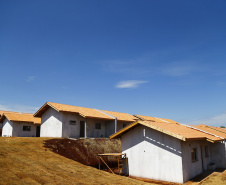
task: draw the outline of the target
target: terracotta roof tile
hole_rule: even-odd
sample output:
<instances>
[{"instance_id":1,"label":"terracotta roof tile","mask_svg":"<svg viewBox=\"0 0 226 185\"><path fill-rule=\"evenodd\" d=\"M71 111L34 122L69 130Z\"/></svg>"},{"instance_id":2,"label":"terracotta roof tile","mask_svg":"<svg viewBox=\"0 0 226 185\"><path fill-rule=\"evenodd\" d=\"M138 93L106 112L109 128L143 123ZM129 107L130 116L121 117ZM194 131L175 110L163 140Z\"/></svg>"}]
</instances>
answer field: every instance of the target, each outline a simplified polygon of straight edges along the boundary
<instances>
[{"instance_id":1,"label":"terracotta roof tile","mask_svg":"<svg viewBox=\"0 0 226 185\"><path fill-rule=\"evenodd\" d=\"M47 101L48 105L49 105L54 108L58 110L58 111L71 112L77 113L84 117L91 118L97 118L102 119L113 120L115 119L95 109L82 107L75 106L63 104L48 102Z\"/></svg>"},{"instance_id":2,"label":"terracotta roof tile","mask_svg":"<svg viewBox=\"0 0 226 185\"><path fill-rule=\"evenodd\" d=\"M133 115L136 116L138 118L140 118L142 120L152 121L156 122L160 122L173 123L179 123L170 119L160 118L147 116L139 115Z\"/></svg>"},{"instance_id":3,"label":"terracotta roof tile","mask_svg":"<svg viewBox=\"0 0 226 185\"><path fill-rule=\"evenodd\" d=\"M111 111L101 110L101 111L113 116L116 117L118 121L124 121L133 122L137 120L137 118L127 113L123 113Z\"/></svg>"},{"instance_id":4,"label":"terracotta roof tile","mask_svg":"<svg viewBox=\"0 0 226 185\"><path fill-rule=\"evenodd\" d=\"M2 123L4 121L5 117L9 120L11 121L26 122L30 122L36 124L41 124L41 119L39 118L34 117L33 114L25 113L4 113L2 117L0 119L0 123Z\"/></svg>"},{"instance_id":5,"label":"terracotta roof tile","mask_svg":"<svg viewBox=\"0 0 226 185\"><path fill-rule=\"evenodd\" d=\"M5 113L18 113L20 112L16 112L8 111L0 110L0 117Z\"/></svg>"},{"instance_id":6,"label":"terracotta roof tile","mask_svg":"<svg viewBox=\"0 0 226 185\"><path fill-rule=\"evenodd\" d=\"M184 125L178 124L170 124L166 122L160 122L146 121L142 121L140 120L135 123L128 126L114 134L109 138L117 138L121 136L124 133L128 132L128 130L140 124L140 125L144 125L148 127L166 134L177 138L185 141L188 140L192 140L196 139L201 140L207 140L205 139L215 142L215 141L219 141L223 140L219 137L214 136L210 134L205 133L195 129L188 127Z\"/></svg>"},{"instance_id":7,"label":"terracotta roof tile","mask_svg":"<svg viewBox=\"0 0 226 185\"><path fill-rule=\"evenodd\" d=\"M196 125L191 127L194 127L199 129L213 134L224 138L225 140L226 138L226 130L225 130L221 128L211 126L203 125Z\"/></svg>"}]
</instances>

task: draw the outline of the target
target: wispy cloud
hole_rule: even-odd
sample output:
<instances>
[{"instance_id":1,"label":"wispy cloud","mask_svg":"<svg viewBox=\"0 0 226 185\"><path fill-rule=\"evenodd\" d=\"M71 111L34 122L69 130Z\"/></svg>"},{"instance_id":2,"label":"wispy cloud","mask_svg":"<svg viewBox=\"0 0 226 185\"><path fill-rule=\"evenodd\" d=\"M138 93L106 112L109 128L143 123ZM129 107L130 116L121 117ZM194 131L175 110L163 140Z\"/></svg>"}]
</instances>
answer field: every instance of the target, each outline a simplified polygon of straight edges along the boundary
<instances>
[{"instance_id":1,"label":"wispy cloud","mask_svg":"<svg viewBox=\"0 0 226 185\"><path fill-rule=\"evenodd\" d=\"M35 76L31 76L27 78L27 82L31 82L32 81L35 79Z\"/></svg>"},{"instance_id":2,"label":"wispy cloud","mask_svg":"<svg viewBox=\"0 0 226 185\"><path fill-rule=\"evenodd\" d=\"M31 113L35 113L39 108L40 107L36 107L21 105L1 105L0 103L0 110L11 111L18 112Z\"/></svg>"},{"instance_id":3,"label":"wispy cloud","mask_svg":"<svg viewBox=\"0 0 226 185\"><path fill-rule=\"evenodd\" d=\"M115 87L118 88L136 88L141 84L149 82L147 81L133 80L130 80L126 81L122 81L117 83Z\"/></svg>"},{"instance_id":4,"label":"wispy cloud","mask_svg":"<svg viewBox=\"0 0 226 185\"><path fill-rule=\"evenodd\" d=\"M197 67L189 63L192 63L190 62L176 62L174 63L169 64L171 65L164 66L162 70L165 75L173 76L177 77L175 76L182 76L189 75L194 72L198 70Z\"/></svg>"},{"instance_id":5,"label":"wispy cloud","mask_svg":"<svg viewBox=\"0 0 226 185\"><path fill-rule=\"evenodd\" d=\"M139 76L143 76L149 74L150 72L150 66L149 66L151 63L150 58L149 58L145 56L143 57L132 59L123 59L109 60L103 61L101 62L102 68L102 70L108 73L118 73L129 76L134 74Z\"/></svg>"},{"instance_id":6,"label":"wispy cloud","mask_svg":"<svg viewBox=\"0 0 226 185\"><path fill-rule=\"evenodd\" d=\"M192 125L196 125L203 124L213 126L219 127L220 126L225 126L226 128L226 113L225 113L218 115L205 119L193 121L188 124Z\"/></svg>"}]
</instances>

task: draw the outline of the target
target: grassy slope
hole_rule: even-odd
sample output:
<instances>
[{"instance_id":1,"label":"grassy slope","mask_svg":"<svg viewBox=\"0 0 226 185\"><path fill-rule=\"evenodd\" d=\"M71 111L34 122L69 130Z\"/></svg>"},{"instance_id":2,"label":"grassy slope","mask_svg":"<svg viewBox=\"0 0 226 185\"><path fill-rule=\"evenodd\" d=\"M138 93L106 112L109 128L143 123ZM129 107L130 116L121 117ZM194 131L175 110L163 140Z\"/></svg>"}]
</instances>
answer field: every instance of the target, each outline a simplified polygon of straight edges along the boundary
<instances>
[{"instance_id":1,"label":"grassy slope","mask_svg":"<svg viewBox=\"0 0 226 185\"><path fill-rule=\"evenodd\" d=\"M82 164L72 160L59 155L55 153L44 147L44 142L48 138L4 138L0 137L0 185L9 184L76 184L80 185L85 184L112 184L123 185L127 184L136 185L147 184L151 185L151 183L146 183L136 180L125 177L120 176L111 174L103 171L100 171L92 167L86 166ZM217 184L221 185L225 184L226 180L226 171L222 173L215 173L202 182L201 183L203 185ZM184 184L189 185L194 185L199 184L199 182L191 182L191 181Z\"/></svg>"},{"instance_id":2,"label":"grassy slope","mask_svg":"<svg viewBox=\"0 0 226 185\"><path fill-rule=\"evenodd\" d=\"M125 177L115 175L102 171L96 169L88 166L83 165L77 162L64 157L54 153L47 149L43 147L45 138L4 138L0 137L0 184L115 184L119 185L130 184L146 184L143 182L139 181Z\"/></svg>"}]
</instances>

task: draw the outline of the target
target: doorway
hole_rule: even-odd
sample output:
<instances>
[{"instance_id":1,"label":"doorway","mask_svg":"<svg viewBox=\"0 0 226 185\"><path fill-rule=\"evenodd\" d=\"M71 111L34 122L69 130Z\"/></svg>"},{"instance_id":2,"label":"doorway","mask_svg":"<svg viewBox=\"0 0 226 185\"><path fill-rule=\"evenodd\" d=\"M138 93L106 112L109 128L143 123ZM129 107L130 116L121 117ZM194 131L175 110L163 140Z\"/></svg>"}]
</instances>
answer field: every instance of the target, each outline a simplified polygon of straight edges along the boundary
<instances>
[{"instance_id":1,"label":"doorway","mask_svg":"<svg viewBox=\"0 0 226 185\"><path fill-rule=\"evenodd\" d=\"M40 126L36 126L36 137L40 137Z\"/></svg>"},{"instance_id":2,"label":"doorway","mask_svg":"<svg viewBox=\"0 0 226 185\"><path fill-rule=\"evenodd\" d=\"M201 157L202 167L202 171L204 171L204 167L203 154L202 146L200 146L201 153Z\"/></svg>"},{"instance_id":3,"label":"doorway","mask_svg":"<svg viewBox=\"0 0 226 185\"><path fill-rule=\"evenodd\" d=\"M84 121L80 121L80 137L84 137L85 123Z\"/></svg>"}]
</instances>

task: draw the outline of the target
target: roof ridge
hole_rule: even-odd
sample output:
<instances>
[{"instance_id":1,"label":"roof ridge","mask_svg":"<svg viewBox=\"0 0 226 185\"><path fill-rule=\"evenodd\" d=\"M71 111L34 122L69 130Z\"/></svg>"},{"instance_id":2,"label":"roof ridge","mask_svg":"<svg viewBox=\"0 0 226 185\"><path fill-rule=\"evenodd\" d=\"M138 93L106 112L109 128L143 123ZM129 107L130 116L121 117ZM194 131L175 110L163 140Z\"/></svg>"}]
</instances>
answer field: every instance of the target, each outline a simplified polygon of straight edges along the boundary
<instances>
[{"instance_id":1,"label":"roof ridge","mask_svg":"<svg viewBox=\"0 0 226 185\"><path fill-rule=\"evenodd\" d=\"M99 112L111 117L117 120L117 117L111 115L102 111L98 109L94 109L98 111L99 111Z\"/></svg>"},{"instance_id":2,"label":"roof ridge","mask_svg":"<svg viewBox=\"0 0 226 185\"><path fill-rule=\"evenodd\" d=\"M132 116L134 115L128 113L130 113L118 112L118 111L101 110L101 111L115 112L116 113L128 114ZM99 109L100 110L100 109Z\"/></svg>"},{"instance_id":3,"label":"roof ridge","mask_svg":"<svg viewBox=\"0 0 226 185\"><path fill-rule=\"evenodd\" d=\"M59 104L63 105L76 107L83 108L92 109L96 109L94 108L85 107L73 105L59 103L52 102L46 102L48 103L52 104L51 103Z\"/></svg>"},{"instance_id":4,"label":"roof ridge","mask_svg":"<svg viewBox=\"0 0 226 185\"><path fill-rule=\"evenodd\" d=\"M164 122L169 123L171 123L165 120L164 119L164 118L153 117L156 118Z\"/></svg>"},{"instance_id":5,"label":"roof ridge","mask_svg":"<svg viewBox=\"0 0 226 185\"><path fill-rule=\"evenodd\" d=\"M225 132L217 129L214 128L216 127L210 127L212 126L205 125L206 127L212 129L216 131L221 132L225 134L226 134L226 130ZM220 127L220 129L221 129L221 128Z\"/></svg>"},{"instance_id":6,"label":"roof ridge","mask_svg":"<svg viewBox=\"0 0 226 185\"><path fill-rule=\"evenodd\" d=\"M185 127L191 128L195 130L197 130L204 133L217 137L222 138L220 139L225 139L223 137L216 135L206 131L199 129L195 127L184 124L180 124L185 126L187 126Z\"/></svg>"}]
</instances>

